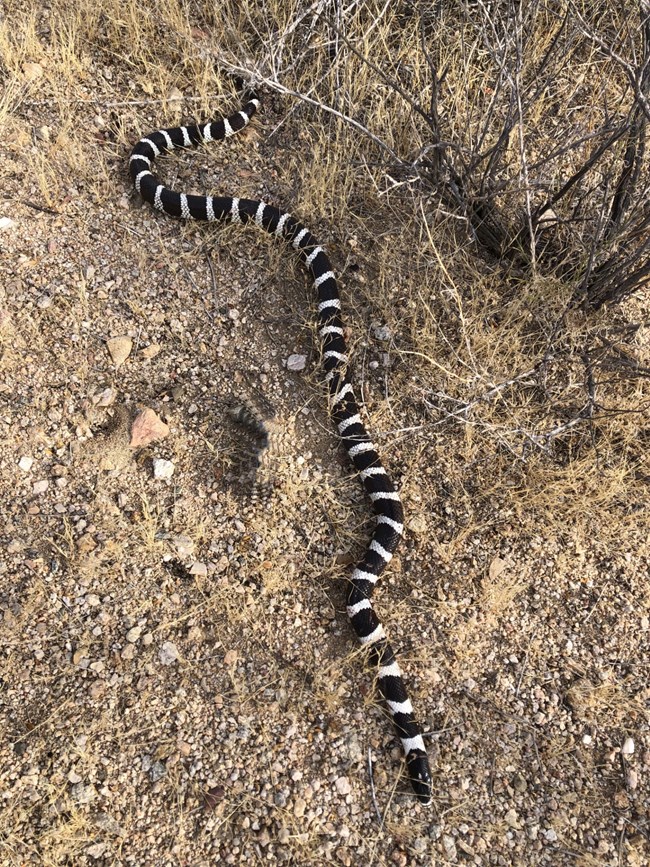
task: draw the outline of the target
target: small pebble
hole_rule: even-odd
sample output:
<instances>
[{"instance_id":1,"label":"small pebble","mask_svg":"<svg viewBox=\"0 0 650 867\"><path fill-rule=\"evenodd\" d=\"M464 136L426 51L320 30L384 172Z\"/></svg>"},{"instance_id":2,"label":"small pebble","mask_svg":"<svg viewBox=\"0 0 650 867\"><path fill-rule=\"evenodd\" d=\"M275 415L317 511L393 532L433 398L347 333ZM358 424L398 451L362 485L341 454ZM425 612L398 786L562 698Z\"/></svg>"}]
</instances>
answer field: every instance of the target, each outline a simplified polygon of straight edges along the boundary
<instances>
[{"instance_id":1,"label":"small pebble","mask_svg":"<svg viewBox=\"0 0 650 867\"><path fill-rule=\"evenodd\" d=\"M348 795L351 791L351 786L348 778L344 776L335 779L335 786L340 795Z\"/></svg>"},{"instance_id":2,"label":"small pebble","mask_svg":"<svg viewBox=\"0 0 650 867\"><path fill-rule=\"evenodd\" d=\"M293 354L288 357L286 364L288 370L293 371L301 371L305 369L307 359L305 355Z\"/></svg>"},{"instance_id":3,"label":"small pebble","mask_svg":"<svg viewBox=\"0 0 650 867\"><path fill-rule=\"evenodd\" d=\"M95 800L97 796L97 791L93 785L87 785L85 786L80 782L72 786L71 795L78 804L88 804Z\"/></svg>"},{"instance_id":4,"label":"small pebble","mask_svg":"<svg viewBox=\"0 0 650 867\"><path fill-rule=\"evenodd\" d=\"M28 81L33 81L42 77L44 73L43 66L36 62L25 62L22 66L23 73Z\"/></svg>"},{"instance_id":5,"label":"small pebble","mask_svg":"<svg viewBox=\"0 0 650 867\"><path fill-rule=\"evenodd\" d=\"M155 357L160 353L161 349L160 344L154 343L144 347L141 351L141 355L146 359L151 359Z\"/></svg>"},{"instance_id":6,"label":"small pebble","mask_svg":"<svg viewBox=\"0 0 650 867\"><path fill-rule=\"evenodd\" d=\"M162 665L168 666L176 662L179 657L179 653L174 643L170 641L168 641L163 644L159 653L159 658Z\"/></svg>"},{"instance_id":7,"label":"small pebble","mask_svg":"<svg viewBox=\"0 0 650 867\"><path fill-rule=\"evenodd\" d=\"M165 480L171 478L174 472L175 467L172 461L158 458L159 459L154 459L153 464L154 476L156 479Z\"/></svg>"},{"instance_id":8,"label":"small pebble","mask_svg":"<svg viewBox=\"0 0 650 867\"><path fill-rule=\"evenodd\" d=\"M408 522L407 527L409 531L417 535L420 535L425 533L427 529L426 521L423 516L419 515L413 515Z\"/></svg>"},{"instance_id":9,"label":"small pebble","mask_svg":"<svg viewBox=\"0 0 650 867\"><path fill-rule=\"evenodd\" d=\"M156 782L160 779L165 775L167 771L166 767L164 763L160 761L155 761L151 766L149 770L149 774L152 782Z\"/></svg>"},{"instance_id":10,"label":"small pebble","mask_svg":"<svg viewBox=\"0 0 650 867\"><path fill-rule=\"evenodd\" d=\"M392 331L388 325L378 325L373 328L373 334L376 339L385 342L390 341L393 335Z\"/></svg>"},{"instance_id":11,"label":"small pebble","mask_svg":"<svg viewBox=\"0 0 650 867\"><path fill-rule=\"evenodd\" d=\"M635 745L634 741L631 737L627 737L622 746L621 751L622 755L626 756L630 756L634 754L635 749Z\"/></svg>"},{"instance_id":12,"label":"small pebble","mask_svg":"<svg viewBox=\"0 0 650 867\"><path fill-rule=\"evenodd\" d=\"M457 857L457 851L455 842L453 837L449 835L442 835L441 841L446 857L451 861L455 861Z\"/></svg>"},{"instance_id":13,"label":"small pebble","mask_svg":"<svg viewBox=\"0 0 650 867\"><path fill-rule=\"evenodd\" d=\"M34 460L33 458L26 456L22 456L20 459L18 464L19 468L25 472L28 472L31 468L33 464Z\"/></svg>"},{"instance_id":14,"label":"small pebble","mask_svg":"<svg viewBox=\"0 0 650 867\"><path fill-rule=\"evenodd\" d=\"M126 336L116 336L107 340L106 345L110 355L117 368L129 357L132 349L132 341L130 337Z\"/></svg>"},{"instance_id":15,"label":"small pebble","mask_svg":"<svg viewBox=\"0 0 650 867\"><path fill-rule=\"evenodd\" d=\"M515 809L511 809L506 812L504 818L506 823L511 827L515 829L519 829L520 825L517 812Z\"/></svg>"}]
</instances>

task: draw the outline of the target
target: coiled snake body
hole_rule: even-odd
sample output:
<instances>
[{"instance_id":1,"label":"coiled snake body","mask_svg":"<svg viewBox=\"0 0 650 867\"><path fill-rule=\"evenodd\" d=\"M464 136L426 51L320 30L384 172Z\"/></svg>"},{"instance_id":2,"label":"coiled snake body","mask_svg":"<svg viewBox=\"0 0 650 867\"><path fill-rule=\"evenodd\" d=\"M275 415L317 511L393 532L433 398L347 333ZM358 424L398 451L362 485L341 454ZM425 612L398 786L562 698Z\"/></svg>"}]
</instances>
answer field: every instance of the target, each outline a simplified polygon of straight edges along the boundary
<instances>
[{"instance_id":1,"label":"coiled snake body","mask_svg":"<svg viewBox=\"0 0 650 867\"><path fill-rule=\"evenodd\" d=\"M378 684L403 747L410 780L417 799L427 804L431 797L431 778L424 742L393 650L372 606L372 594L403 533L403 512L400 499L363 424L347 370L347 359L338 288L328 256L306 227L288 213L264 202L240 198L191 195L176 192L162 185L152 169L156 157L176 148L185 148L229 137L247 126L260 104L253 95L238 112L226 118L201 125L183 126L155 131L138 141L130 155L130 173L139 194L156 209L174 217L207 221L254 222L270 234L287 242L299 253L312 278L318 301L317 319L322 348L322 363L330 396L330 412L345 448L362 481L375 513L376 525L363 557L350 576L347 597L347 612L360 643L368 649L369 661L377 667Z\"/></svg>"}]
</instances>

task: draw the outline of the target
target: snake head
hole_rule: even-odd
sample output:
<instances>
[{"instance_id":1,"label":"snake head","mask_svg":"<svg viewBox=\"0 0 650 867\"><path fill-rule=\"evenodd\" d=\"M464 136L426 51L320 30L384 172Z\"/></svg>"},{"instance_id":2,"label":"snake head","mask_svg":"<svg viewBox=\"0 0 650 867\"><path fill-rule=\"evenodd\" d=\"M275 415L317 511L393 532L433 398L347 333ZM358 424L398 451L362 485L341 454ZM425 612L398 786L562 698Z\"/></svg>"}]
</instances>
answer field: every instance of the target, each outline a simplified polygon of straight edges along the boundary
<instances>
[{"instance_id":1,"label":"snake head","mask_svg":"<svg viewBox=\"0 0 650 867\"><path fill-rule=\"evenodd\" d=\"M414 793L420 802L427 805L431 802L432 790L432 782L428 759L426 753L420 750L413 750L407 758L407 765L409 777Z\"/></svg>"}]
</instances>

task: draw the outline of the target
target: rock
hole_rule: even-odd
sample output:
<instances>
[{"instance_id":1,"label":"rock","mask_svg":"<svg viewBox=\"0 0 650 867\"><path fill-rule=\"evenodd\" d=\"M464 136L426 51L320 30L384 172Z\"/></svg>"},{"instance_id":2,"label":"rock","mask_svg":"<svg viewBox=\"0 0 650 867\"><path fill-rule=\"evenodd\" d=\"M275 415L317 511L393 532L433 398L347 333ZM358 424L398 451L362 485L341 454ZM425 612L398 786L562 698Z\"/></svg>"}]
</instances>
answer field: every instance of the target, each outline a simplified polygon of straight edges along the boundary
<instances>
[{"instance_id":1,"label":"rock","mask_svg":"<svg viewBox=\"0 0 650 867\"><path fill-rule=\"evenodd\" d=\"M187 536L181 534L174 536L170 540L174 545L178 555L183 558L192 556L194 549L194 542Z\"/></svg>"},{"instance_id":2,"label":"rock","mask_svg":"<svg viewBox=\"0 0 650 867\"><path fill-rule=\"evenodd\" d=\"M380 341L386 342L391 340L393 336L392 331L388 325L377 325L373 327L373 334L376 339Z\"/></svg>"},{"instance_id":3,"label":"rock","mask_svg":"<svg viewBox=\"0 0 650 867\"><path fill-rule=\"evenodd\" d=\"M492 561L489 568L489 576L491 580L494 580L500 576L503 571L507 568L507 562L499 557L495 557Z\"/></svg>"},{"instance_id":4,"label":"rock","mask_svg":"<svg viewBox=\"0 0 650 867\"><path fill-rule=\"evenodd\" d=\"M441 840L444 851L447 858L451 861L455 861L457 858L457 850L455 842L452 836L443 834Z\"/></svg>"},{"instance_id":5,"label":"rock","mask_svg":"<svg viewBox=\"0 0 650 867\"><path fill-rule=\"evenodd\" d=\"M39 480L33 484L33 494L38 495L42 494L48 489L49 485L49 480Z\"/></svg>"},{"instance_id":6,"label":"rock","mask_svg":"<svg viewBox=\"0 0 650 867\"><path fill-rule=\"evenodd\" d=\"M161 349L160 344L154 343L146 347L141 350L141 355L146 359L151 359L155 357L160 353Z\"/></svg>"},{"instance_id":7,"label":"rock","mask_svg":"<svg viewBox=\"0 0 650 867\"><path fill-rule=\"evenodd\" d=\"M131 434L130 447L134 449L143 447L153 442L161 439L165 437L169 434L169 426L161 420L154 410L146 407L135 419L131 428Z\"/></svg>"},{"instance_id":8,"label":"rock","mask_svg":"<svg viewBox=\"0 0 650 867\"><path fill-rule=\"evenodd\" d=\"M42 77L44 70L40 63L33 62L25 62L22 67L25 78L29 81L33 81Z\"/></svg>"},{"instance_id":9,"label":"rock","mask_svg":"<svg viewBox=\"0 0 650 867\"><path fill-rule=\"evenodd\" d=\"M92 700L96 701L100 699L104 693L106 689L105 683L101 680L97 680L90 685L89 694Z\"/></svg>"},{"instance_id":10,"label":"rock","mask_svg":"<svg viewBox=\"0 0 650 867\"><path fill-rule=\"evenodd\" d=\"M33 458L26 456L22 456L18 463L19 468L25 472L28 472L31 468L33 464L34 460Z\"/></svg>"},{"instance_id":11,"label":"rock","mask_svg":"<svg viewBox=\"0 0 650 867\"><path fill-rule=\"evenodd\" d=\"M71 795L78 804L88 804L95 800L97 796L97 791L93 785L85 785L81 782L72 786Z\"/></svg>"},{"instance_id":12,"label":"rock","mask_svg":"<svg viewBox=\"0 0 650 867\"><path fill-rule=\"evenodd\" d=\"M165 775L167 771L166 767L164 763L160 761L155 761L151 766L149 770L149 774L152 782L156 782L161 779Z\"/></svg>"},{"instance_id":13,"label":"rock","mask_svg":"<svg viewBox=\"0 0 650 867\"><path fill-rule=\"evenodd\" d=\"M86 533L81 536L77 541L77 549L80 554L84 555L95 549L98 545L92 535Z\"/></svg>"},{"instance_id":14,"label":"rock","mask_svg":"<svg viewBox=\"0 0 650 867\"><path fill-rule=\"evenodd\" d=\"M112 817L106 813L99 813L95 820L97 826L108 833L117 836L125 836L125 832L121 825Z\"/></svg>"},{"instance_id":15,"label":"rock","mask_svg":"<svg viewBox=\"0 0 650 867\"><path fill-rule=\"evenodd\" d=\"M126 336L118 336L107 339L106 344L110 355L117 368L128 358L131 352L133 343L130 337Z\"/></svg>"},{"instance_id":16,"label":"rock","mask_svg":"<svg viewBox=\"0 0 650 867\"><path fill-rule=\"evenodd\" d=\"M351 762L356 763L363 761L364 757L364 754L360 744L358 736L355 732L351 732L345 739L344 749L348 760Z\"/></svg>"},{"instance_id":17,"label":"rock","mask_svg":"<svg viewBox=\"0 0 650 867\"><path fill-rule=\"evenodd\" d=\"M526 779L522 776L517 773L513 776L512 783L513 787L517 793L524 793L527 789L527 783Z\"/></svg>"},{"instance_id":18,"label":"rock","mask_svg":"<svg viewBox=\"0 0 650 867\"><path fill-rule=\"evenodd\" d=\"M173 474L175 468L173 462L163 459L154 459L153 464L154 478L162 480L169 479Z\"/></svg>"},{"instance_id":19,"label":"rock","mask_svg":"<svg viewBox=\"0 0 650 867\"><path fill-rule=\"evenodd\" d=\"M8 217L0 217L0 230L4 230L13 228L16 224L15 221Z\"/></svg>"},{"instance_id":20,"label":"rock","mask_svg":"<svg viewBox=\"0 0 650 867\"><path fill-rule=\"evenodd\" d=\"M171 665L177 661L179 657L179 653L174 643L170 641L166 641L162 646L159 653L159 657L161 664L166 666Z\"/></svg>"},{"instance_id":21,"label":"rock","mask_svg":"<svg viewBox=\"0 0 650 867\"><path fill-rule=\"evenodd\" d=\"M334 785L339 794L344 795L348 795L351 791L351 787L348 777L343 776L336 779Z\"/></svg>"},{"instance_id":22,"label":"rock","mask_svg":"<svg viewBox=\"0 0 650 867\"><path fill-rule=\"evenodd\" d=\"M506 812L504 817L505 821L511 828L516 829L520 829L520 824L517 812L515 809L511 809Z\"/></svg>"},{"instance_id":23,"label":"rock","mask_svg":"<svg viewBox=\"0 0 650 867\"><path fill-rule=\"evenodd\" d=\"M107 407L113 404L118 393L112 387L108 387L102 391L96 394L93 398L93 402L102 407Z\"/></svg>"},{"instance_id":24,"label":"rock","mask_svg":"<svg viewBox=\"0 0 650 867\"><path fill-rule=\"evenodd\" d=\"M293 371L301 371L305 369L307 359L305 355L295 354L291 354L287 360L286 365L288 370Z\"/></svg>"},{"instance_id":25,"label":"rock","mask_svg":"<svg viewBox=\"0 0 650 867\"><path fill-rule=\"evenodd\" d=\"M624 742L621 748L622 755L626 756L630 756L634 754L635 749L635 745L634 740L629 736Z\"/></svg>"},{"instance_id":26,"label":"rock","mask_svg":"<svg viewBox=\"0 0 650 867\"><path fill-rule=\"evenodd\" d=\"M415 515L409 519L407 526L408 530L413 533L417 535L421 535L425 533L427 528L426 521L423 516L419 515Z\"/></svg>"}]
</instances>

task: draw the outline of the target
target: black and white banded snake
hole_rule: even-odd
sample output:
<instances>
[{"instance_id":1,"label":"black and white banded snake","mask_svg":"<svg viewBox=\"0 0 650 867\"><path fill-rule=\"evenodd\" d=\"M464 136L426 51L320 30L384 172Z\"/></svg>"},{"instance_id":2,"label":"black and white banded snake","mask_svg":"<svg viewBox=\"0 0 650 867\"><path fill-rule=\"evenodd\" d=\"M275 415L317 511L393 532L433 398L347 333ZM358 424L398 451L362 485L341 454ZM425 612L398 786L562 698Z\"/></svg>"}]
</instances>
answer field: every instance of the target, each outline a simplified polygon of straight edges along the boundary
<instances>
[{"instance_id":1,"label":"black and white banded snake","mask_svg":"<svg viewBox=\"0 0 650 867\"><path fill-rule=\"evenodd\" d=\"M226 138L243 129L250 121L259 106L259 100L252 94L241 110L226 118L204 124L157 130L137 142L130 155L130 173L138 193L156 209L174 217L204 221L253 222L270 234L287 242L299 253L312 278L317 295L317 321L322 350L322 362L330 397L330 412L344 446L361 480L374 509L377 524L363 556L350 575L347 595L347 612L359 641L368 651L369 662L377 668L377 682L403 747L410 781L417 798L426 805L431 800L431 776L422 734L414 713L396 657L372 605L372 594L382 572L391 559L403 533L403 511L400 499L363 424L347 369L348 364L338 288L328 256L306 227L288 213L261 201L240 198L191 195L176 192L162 185L153 170L154 160L166 152Z\"/></svg>"}]
</instances>

